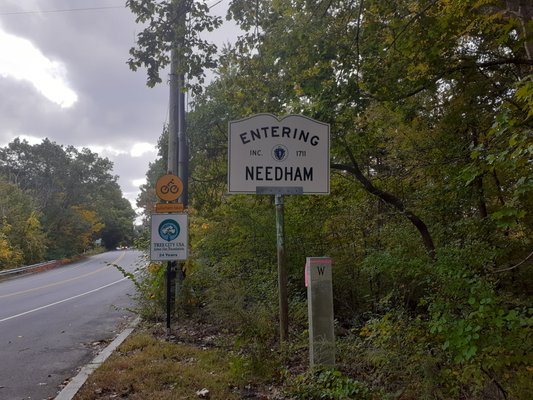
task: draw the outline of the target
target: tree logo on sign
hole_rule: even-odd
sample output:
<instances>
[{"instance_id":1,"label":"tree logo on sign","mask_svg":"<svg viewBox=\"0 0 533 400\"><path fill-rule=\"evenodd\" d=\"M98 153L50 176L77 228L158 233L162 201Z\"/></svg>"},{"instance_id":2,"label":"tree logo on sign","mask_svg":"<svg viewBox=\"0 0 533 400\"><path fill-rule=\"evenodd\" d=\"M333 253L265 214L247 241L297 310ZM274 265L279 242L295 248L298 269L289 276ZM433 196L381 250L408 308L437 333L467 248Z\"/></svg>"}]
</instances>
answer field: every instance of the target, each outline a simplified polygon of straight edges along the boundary
<instances>
[{"instance_id":1,"label":"tree logo on sign","mask_svg":"<svg viewBox=\"0 0 533 400\"><path fill-rule=\"evenodd\" d=\"M180 227L178 223L174 220L170 219L166 219L161 222L158 229L159 235L161 238L169 242L177 238L180 232Z\"/></svg>"}]
</instances>

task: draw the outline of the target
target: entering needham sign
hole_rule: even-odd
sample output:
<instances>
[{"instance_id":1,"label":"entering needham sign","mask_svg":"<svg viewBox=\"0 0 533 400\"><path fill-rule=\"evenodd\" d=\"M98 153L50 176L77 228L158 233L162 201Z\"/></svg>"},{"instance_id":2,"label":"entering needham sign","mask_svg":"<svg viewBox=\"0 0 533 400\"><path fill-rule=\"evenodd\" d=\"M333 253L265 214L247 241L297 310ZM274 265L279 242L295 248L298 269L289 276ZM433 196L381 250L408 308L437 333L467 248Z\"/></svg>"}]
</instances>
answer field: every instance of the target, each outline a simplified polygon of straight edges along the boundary
<instances>
[{"instance_id":1,"label":"entering needham sign","mask_svg":"<svg viewBox=\"0 0 533 400\"><path fill-rule=\"evenodd\" d=\"M291 115L279 120L275 115L263 113L229 123L228 166L228 191L233 194L246 193L258 193L260 188L273 188L277 189L290 188L300 188L302 194L329 194L329 161L330 139L329 125L300 115Z\"/></svg>"}]
</instances>

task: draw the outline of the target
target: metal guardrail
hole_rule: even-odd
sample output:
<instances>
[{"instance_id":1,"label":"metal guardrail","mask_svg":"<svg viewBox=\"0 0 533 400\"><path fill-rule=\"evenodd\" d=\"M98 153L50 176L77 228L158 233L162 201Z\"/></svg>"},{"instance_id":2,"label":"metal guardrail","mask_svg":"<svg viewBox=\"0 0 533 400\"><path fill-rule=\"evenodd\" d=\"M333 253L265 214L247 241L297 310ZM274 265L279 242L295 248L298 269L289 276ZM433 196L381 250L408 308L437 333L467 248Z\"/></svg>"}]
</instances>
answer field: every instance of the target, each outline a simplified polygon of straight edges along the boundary
<instances>
[{"instance_id":1,"label":"metal guardrail","mask_svg":"<svg viewBox=\"0 0 533 400\"><path fill-rule=\"evenodd\" d=\"M14 274L30 271L37 268L47 266L47 265L57 263L57 260L50 260L52 261L48 261L40 263L27 266L25 266L13 269L5 270L0 270L0 276L4 276Z\"/></svg>"}]
</instances>

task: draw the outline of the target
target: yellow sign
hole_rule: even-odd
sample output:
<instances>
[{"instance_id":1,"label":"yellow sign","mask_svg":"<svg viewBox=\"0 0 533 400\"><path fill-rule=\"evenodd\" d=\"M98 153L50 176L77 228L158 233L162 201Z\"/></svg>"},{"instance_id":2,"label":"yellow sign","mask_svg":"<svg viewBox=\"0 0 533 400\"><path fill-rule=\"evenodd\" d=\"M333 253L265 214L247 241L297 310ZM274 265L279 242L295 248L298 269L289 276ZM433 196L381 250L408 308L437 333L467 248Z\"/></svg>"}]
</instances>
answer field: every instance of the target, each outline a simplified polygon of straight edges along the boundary
<instances>
[{"instance_id":1,"label":"yellow sign","mask_svg":"<svg viewBox=\"0 0 533 400\"><path fill-rule=\"evenodd\" d=\"M181 203L158 203L156 204L155 205L155 212L158 213L171 213L180 212L184 210L184 205Z\"/></svg>"},{"instance_id":2,"label":"yellow sign","mask_svg":"<svg viewBox=\"0 0 533 400\"><path fill-rule=\"evenodd\" d=\"M178 199L181 194L183 190L183 184L181 180L178 176L172 174L168 174L160 177L156 184L156 193L158 197L162 200L169 201L173 201Z\"/></svg>"}]
</instances>

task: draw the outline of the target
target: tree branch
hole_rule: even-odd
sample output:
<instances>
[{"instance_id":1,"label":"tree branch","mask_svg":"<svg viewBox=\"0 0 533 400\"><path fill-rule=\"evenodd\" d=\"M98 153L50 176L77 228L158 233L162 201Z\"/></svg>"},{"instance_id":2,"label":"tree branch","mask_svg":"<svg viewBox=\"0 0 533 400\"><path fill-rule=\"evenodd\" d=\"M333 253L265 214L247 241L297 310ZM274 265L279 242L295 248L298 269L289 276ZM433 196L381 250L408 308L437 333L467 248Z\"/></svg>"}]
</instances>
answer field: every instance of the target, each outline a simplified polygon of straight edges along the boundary
<instances>
[{"instance_id":1,"label":"tree branch","mask_svg":"<svg viewBox=\"0 0 533 400\"><path fill-rule=\"evenodd\" d=\"M370 94L369 97L379 101L397 101L411 97L427 89L438 81L446 76L455 72L467 70L475 68L488 68L503 65L507 65L511 64L516 65L526 65L533 66L533 60L518 58L510 58L508 59L503 59L477 63L465 64L460 65L447 69L444 71L429 79L426 83L411 91L392 98L388 98L380 97Z\"/></svg>"},{"instance_id":2,"label":"tree branch","mask_svg":"<svg viewBox=\"0 0 533 400\"><path fill-rule=\"evenodd\" d=\"M407 22L400 31L394 38L390 45L389 45L387 49L391 49L400 37L408 28L414 21L427 12L432 6L436 4L439 0L435 0L430 3L423 9L408 20Z\"/></svg>"},{"instance_id":3,"label":"tree branch","mask_svg":"<svg viewBox=\"0 0 533 400\"><path fill-rule=\"evenodd\" d=\"M425 248L429 255L434 257L435 246L431 235L425 223L416 215L406 209L402 201L397 197L376 187L361 171L353 153L349 147L345 144L345 149L352 165L336 164L332 164L330 168L348 172L354 176L363 186L366 191L374 195L393 207L406 217L416 228L420 234Z\"/></svg>"},{"instance_id":4,"label":"tree branch","mask_svg":"<svg viewBox=\"0 0 533 400\"><path fill-rule=\"evenodd\" d=\"M513 266L492 271L494 273L498 273L512 270L517 268L525 263L533 256L533 252L531 252L526 258L517 264L516 264Z\"/></svg>"}]
</instances>

